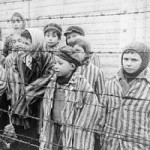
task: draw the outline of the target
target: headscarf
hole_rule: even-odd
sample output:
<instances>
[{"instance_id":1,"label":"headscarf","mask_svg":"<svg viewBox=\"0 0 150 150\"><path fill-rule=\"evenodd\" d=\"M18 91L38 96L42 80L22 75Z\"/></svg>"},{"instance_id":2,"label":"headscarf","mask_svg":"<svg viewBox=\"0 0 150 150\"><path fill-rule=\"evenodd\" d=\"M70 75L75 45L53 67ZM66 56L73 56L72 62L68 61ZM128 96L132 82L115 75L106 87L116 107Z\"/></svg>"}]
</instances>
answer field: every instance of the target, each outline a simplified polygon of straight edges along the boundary
<instances>
[{"instance_id":1,"label":"headscarf","mask_svg":"<svg viewBox=\"0 0 150 150\"><path fill-rule=\"evenodd\" d=\"M30 33L32 40L31 38L32 42L31 51L31 56L35 58L37 58L39 54L39 52L41 52L44 40L44 34L40 29L36 28L27 28L29 29L25 29Z\"/></svg>"}]
</instances>

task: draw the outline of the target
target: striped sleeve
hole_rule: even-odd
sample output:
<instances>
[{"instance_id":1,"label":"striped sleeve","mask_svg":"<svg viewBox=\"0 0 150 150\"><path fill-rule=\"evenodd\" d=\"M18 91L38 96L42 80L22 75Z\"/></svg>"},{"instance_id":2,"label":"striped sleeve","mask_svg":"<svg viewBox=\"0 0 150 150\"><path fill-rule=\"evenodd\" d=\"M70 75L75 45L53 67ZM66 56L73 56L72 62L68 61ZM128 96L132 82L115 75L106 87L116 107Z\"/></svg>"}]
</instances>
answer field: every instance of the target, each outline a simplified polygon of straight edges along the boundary
<instances>
[{"instance_id":1,"label":"striped sleeve","mask_svg":"<svg viewBox=\"0 0 150 150\"><path fill-rule=\"evenodd\" d=\"M6 89L6 72L4 68L0 65L0 96L3 94Z\"/></svg>"}]
</instances>

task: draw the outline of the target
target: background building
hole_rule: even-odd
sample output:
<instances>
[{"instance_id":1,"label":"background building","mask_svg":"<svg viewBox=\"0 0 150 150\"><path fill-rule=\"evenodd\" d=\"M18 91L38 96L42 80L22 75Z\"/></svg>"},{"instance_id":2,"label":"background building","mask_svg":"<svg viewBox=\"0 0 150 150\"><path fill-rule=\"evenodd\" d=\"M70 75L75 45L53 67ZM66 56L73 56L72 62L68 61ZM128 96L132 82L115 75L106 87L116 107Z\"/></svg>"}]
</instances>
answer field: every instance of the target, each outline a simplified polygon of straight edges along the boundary
<instances>
[{"instance_id":1,"label":"background building","mask_svg":"<svg viewBox=\"0 0 150 150\"><path fill-rule=\"evenodd\" d=\"M88 0L0 0L0 27L1 25L3 35L2 37L4 41L5 37L11 33L11 24L9 20L11 16L14 12L20 12L26 19L27 23L27 27L37 27L42 29L46 24L51 22L55 22L59 24L63 27L63 33L69 25L78 25L84 28L87 36L91 43L93 52L98 52L101 58L102 67L104 68L107 73L115 72L116 68L118 68L119 61L119 53L121 52L121 48L131 41L136 40L140 41L150 46L150 0ZM64 39L64 37L61 38Z\"/></svg>"}]
</instances>

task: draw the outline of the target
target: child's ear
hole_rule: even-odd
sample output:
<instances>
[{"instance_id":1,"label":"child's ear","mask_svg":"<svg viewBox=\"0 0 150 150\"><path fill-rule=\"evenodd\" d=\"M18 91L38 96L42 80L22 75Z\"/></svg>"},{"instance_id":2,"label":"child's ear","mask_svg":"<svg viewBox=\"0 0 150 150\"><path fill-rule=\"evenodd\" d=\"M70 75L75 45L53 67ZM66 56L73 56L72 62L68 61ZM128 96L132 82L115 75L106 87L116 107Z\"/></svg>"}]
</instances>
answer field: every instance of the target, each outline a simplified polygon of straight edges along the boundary
<instances>
[{"instance_id":1,"label":"child's ear","mask_svg":"<svg viewBox=\"0 0 150 150\"><path fill-rule=\"evenodd\" d=\"M74 63L71 63L71 70L75 70L76 67Z\"/></svg>"}]
</instances>

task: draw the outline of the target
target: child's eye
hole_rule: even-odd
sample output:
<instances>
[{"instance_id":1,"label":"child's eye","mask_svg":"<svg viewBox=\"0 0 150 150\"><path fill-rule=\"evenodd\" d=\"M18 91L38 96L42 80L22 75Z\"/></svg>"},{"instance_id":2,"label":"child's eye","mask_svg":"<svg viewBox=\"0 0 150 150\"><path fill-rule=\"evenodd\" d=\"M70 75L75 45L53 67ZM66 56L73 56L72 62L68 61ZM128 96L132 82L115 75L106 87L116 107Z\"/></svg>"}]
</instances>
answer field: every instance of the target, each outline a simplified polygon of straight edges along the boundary
<instances>
[{"instance_id":1,"label":"child's eye","mask_svg":"<svg viewBox=\"0 0 150 150\"><path fill-rule=\"evenodd\" d=\"M133 62L134 60L134 62L139 60L135 59L132 59Z\"/></svg>"},{"instance_id":2,"label":"child's eye","mask_svg":"<svg viewBox=\"0 0 150 150\"><path fill-rule=\"evenodd\" d=\"M125 61L128 61L128 58L124 58Z\"/></svg>"},{"instance_id":3,"label":"child's eye","mask_svg":"<svg viewBox=\"0 0 150 150\"><path fill-rule=\"evenodd\" d=\"M19 23L22 21L18 19L17 18L16 22Z\"/></svg>"},{"instance_id":4,"label":"child's eye","mask_svg":"<svg viewBox=\"0 0 150 150\"><path fill-rule=\"evenodd\" d=\"M58 35L55 34L51 37L56 37Z\"/></svg>"},{"instance_id":5,"label":"child's eye","mask_svg":"<svg viewBox=\"0 0 150 150\"><path fill-rule=\"evenodd\" d=\"M13 40L12 43L16 43L16 40Z\"/></svg>"},{"instance_id":6,"label":"child's eye","mask_svg":"<svg viewBox=\"0 0 150 150\"><path fill-rule=\"evenodd\" d=\"M20 39L17 41L22 42L22 40Z\"/></svg>"}]
</instances>

